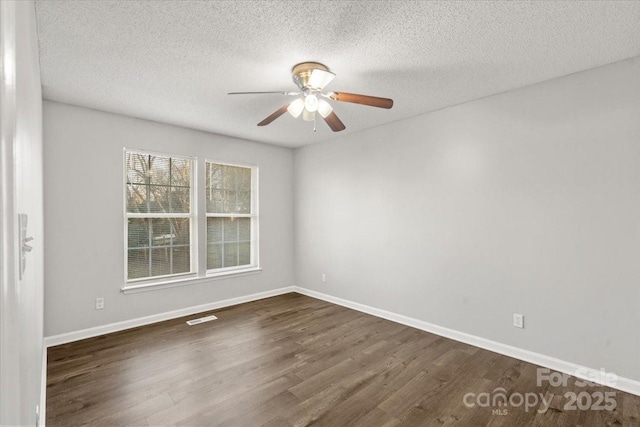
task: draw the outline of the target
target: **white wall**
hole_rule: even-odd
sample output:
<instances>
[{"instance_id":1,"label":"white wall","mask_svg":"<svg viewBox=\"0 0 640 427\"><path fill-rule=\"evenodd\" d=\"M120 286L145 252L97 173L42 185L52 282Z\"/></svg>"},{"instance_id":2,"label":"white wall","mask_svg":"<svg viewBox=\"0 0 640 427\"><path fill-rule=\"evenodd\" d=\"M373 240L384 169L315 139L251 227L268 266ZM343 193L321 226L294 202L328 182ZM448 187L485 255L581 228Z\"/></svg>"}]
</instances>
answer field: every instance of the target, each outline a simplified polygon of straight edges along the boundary
<instances>
[{"instance_id":1,"label":"white wall","mask_svg":"<svg viewBox=\"0 0 640 427\"><path fill-rule=\"evenodd\" d=\"M501 94L295 150L295 221L296 285L597 369L601 368L640 381L640 90L640 58L629 60ZM513 313L525 314L524 330L511 327ZM321 283L321 273L327 273L327 283Z\"/></svg>"},{"instance_id":2,"label":"white wall","mask_svg":"<svg viewBox=\"0 0 640 427\"><path fill-rule=\"evenodd\" d=\"M293 191L292 186L293 154L291 150L68 105L44 101L45 221L46 245L45 337L141 317L293 285ZM262 273L173 288L123 295L120 290L124 284L123 147L198 157L201 167L205 158L223 161L255 164L259 166L260 254ZM105 309L94 310L95 297L105 298ZM204 224L203 218L200 223L202 232Z\"/></svg>"},{"instance_id":3,"label":"white wall","mask_svg":"<svg viewBox=\"0 0 640 427\"><path fill-rule=\"evenodd\" d=\"M1 244L0 255L1 279L0 314L0 425L36 425L36 408L41 402L41 388L43 360L43 257L42 146L42 102L35 11L33 1L14 2L4 1L0 3L0 29L2 70L0 96L2 149L0 155L1 184L0 194L2 203L0 237ZM20 281L18 272L19 246L17 228L17 213L28 214L28 235L35 239L30 243L34 250L27 255L26 271Z\"/></svg>"}]
</instances>

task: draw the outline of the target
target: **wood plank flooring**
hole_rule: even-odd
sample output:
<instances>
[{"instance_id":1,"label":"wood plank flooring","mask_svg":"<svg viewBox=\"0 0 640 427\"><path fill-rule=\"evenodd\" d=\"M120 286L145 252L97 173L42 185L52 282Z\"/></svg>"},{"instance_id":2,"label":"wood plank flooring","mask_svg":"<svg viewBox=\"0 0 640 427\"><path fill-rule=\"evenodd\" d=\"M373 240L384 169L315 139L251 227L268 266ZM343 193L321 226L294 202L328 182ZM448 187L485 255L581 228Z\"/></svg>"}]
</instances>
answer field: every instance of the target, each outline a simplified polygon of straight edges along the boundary
<instances>
[{"instance_id":1,"label":"wood plank flooring","mask_svg":"<svg viewBox=\"0 0 640 427\"><path fill-rule=\"evenodd\" d=\"M640 426L640 397L598 386L578 388L573 377L562 386L536 385L537 366L295 293L205 313L218 315L218 320L194 326L187 326L185 320L201 317L204 313L50 348L48 352L47 426L105 425L114 426L348 426ZM615 410L569 410L566 392L596 394L614 392ZM516 397L542 393L552 404L550 409L541 413L542 404L526 409ZM486 392L492 400L501 387L514 405L505 406L479 406Z\"/></svg>"}]
</instances>

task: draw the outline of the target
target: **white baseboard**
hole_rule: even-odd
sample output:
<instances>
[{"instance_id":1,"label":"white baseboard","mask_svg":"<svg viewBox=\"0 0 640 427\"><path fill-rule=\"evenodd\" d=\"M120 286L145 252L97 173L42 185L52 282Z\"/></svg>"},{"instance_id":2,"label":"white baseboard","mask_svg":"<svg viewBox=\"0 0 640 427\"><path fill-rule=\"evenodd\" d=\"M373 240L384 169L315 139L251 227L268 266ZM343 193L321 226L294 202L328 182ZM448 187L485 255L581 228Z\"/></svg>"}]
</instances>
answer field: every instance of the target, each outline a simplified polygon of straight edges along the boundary
<instances>
[{"instance_id":1,"label":"white baseboard","mask_svg":"<svg viewBox=\"0 0 640 427\"><path fill-rule=\"evenodd\" d=\"M577 364L494 341L447 328L409 317L318 292L300 287L294 287L295 292L382 318L451 339L511 357L527 362L604 385L602 381L597 380L602 377L600 370L586 367ZM608 385L613 388L636 395L640 397L640 381L622 377L618 377L614 385Z\"/></svg>"},{"instance_id":2,"label":"white baseboard","mask_svg":"<svg viewBox=\"0 0 640 427\"><path fill-rule=\"evenodd\" d=\"M39 409L39 418L38 427L44 427L46 423L46 397L47 375L47 349L45 344L42 350L42 356L41 379L41 391Z\"/></svg>"},{"instance_id":3,"label":"white baseboard","mask_svg":"<svg viewBox=\"0 0 640 427\"><path fill-rule=\"evenodd\" d=\"M143 317L90 328L57 335L45 337L45 347L50 347L80 340L150 324L203 312L248 302L254 301L296 291L294 286L290 286L277 289L209 303Z\"/></svg>"}]
</instances>

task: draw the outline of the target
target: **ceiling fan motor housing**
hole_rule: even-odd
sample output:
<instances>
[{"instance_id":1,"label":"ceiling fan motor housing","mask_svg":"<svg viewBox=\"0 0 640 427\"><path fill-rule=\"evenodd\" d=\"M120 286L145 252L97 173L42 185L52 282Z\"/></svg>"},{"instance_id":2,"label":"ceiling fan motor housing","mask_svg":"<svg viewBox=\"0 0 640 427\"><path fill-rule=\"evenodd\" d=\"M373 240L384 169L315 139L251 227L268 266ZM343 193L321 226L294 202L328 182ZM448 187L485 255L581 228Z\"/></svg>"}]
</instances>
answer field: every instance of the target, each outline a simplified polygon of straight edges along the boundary
<instances>
[{"instance_id":1,"label":"ceiling fan motor housing","mask_svg":"<svg viewBox=\"0 0 640 427\"><path fill-rule=\"evenodd\" d=\"M314 70L319 70L324 71L330 73L329 68L323 64L315 62L304 62L295 65L292 69L292 77L295 84L302 90L306 88L314 90L320 90L323 88L317 88L309 86L311 76Z\"/></svg>"}]
</instances>

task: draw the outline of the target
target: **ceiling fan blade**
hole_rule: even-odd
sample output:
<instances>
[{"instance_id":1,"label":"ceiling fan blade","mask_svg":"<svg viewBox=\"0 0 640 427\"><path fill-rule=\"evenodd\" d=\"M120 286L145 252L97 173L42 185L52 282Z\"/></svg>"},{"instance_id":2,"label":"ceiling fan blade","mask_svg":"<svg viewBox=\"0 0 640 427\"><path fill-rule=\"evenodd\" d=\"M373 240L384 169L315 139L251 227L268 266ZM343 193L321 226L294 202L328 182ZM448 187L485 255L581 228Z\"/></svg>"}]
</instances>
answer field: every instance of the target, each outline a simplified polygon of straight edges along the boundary
<instances>
[{"instance_id":1,"label":"ceiling fan blade","mask_svg":"<svg viewBox=\"0 0 640 427\"><path fill-rule=\"evenodd\" d=\"M392 108L393 104L393 100L391 99L371 96L342 92L333 92L329 94L330 98L337 101L352 103L388 109Z\"/></svg>"},{"instance_id":2,"label":"ceiling fan blade","mask_svg":"<svg viewBox=\"0 0 640 427\"><path fill-rule=\"evenodd\" d=\"M337 132L344 130L346 127L343 123L334 112L330 112L325 118L323 115L323 118L328 125L332 130L332 131Z\"/></svg>"},{"instance_id":3,"label":"ceiling fan blade","mask_svg":"<svg viewBox=\"0 0 640 427\"><path fill-rule=\"evenodd\" d=\"M287 104L281 107L258 124L258 126L264 126L269 124L286 112L288 107L289 107L289 104Z\"/></svg>"},{"instance_id":4,"label":"ceiling fan blade","mask_svg":"<svg viewBox=\"0 0 640 427\"><path fill-rule=\"evenodd\" d=\"M291 95L298 95L299 93L300 92L295 92L275 91L259 91L257 92L231 92L226 94L231 95L245 95L266 94L272 94Z\"/></svg>"}]
</instances>

